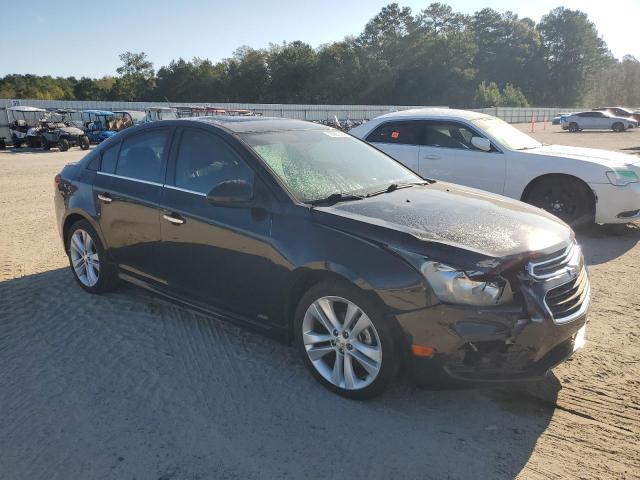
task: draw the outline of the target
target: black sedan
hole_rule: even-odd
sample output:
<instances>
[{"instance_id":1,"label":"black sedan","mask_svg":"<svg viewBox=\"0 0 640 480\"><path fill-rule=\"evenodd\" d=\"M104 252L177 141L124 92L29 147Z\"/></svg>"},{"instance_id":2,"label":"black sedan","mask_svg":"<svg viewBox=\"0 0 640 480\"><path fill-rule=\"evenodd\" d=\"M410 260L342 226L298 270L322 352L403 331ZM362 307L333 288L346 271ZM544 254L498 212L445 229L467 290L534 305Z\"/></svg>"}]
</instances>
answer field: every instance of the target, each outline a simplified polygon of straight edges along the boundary
<instances>
[{"instance_id":1,"label":"black sedan","mask_svg":"<svg viewBox=\"0 0 640 480\"><path fill-rule=\"evenodd\" d=\"M311 373L326 387L350 398L366 398L384 391L405 367L418 377L479 381L493 381L541 377L583 344L590 289L582 254L569 226L544 211L510 199L446 183L425 180L370 145L330 127L298 121L257 117L209 117L152 123L128 129L102 143L79 163L67 165L56 178L55 203L59 228L72 271L81 287L92 294L109 291L122 279L217 317L246 325L295 344Z\"/></svg>"}]
</instances>

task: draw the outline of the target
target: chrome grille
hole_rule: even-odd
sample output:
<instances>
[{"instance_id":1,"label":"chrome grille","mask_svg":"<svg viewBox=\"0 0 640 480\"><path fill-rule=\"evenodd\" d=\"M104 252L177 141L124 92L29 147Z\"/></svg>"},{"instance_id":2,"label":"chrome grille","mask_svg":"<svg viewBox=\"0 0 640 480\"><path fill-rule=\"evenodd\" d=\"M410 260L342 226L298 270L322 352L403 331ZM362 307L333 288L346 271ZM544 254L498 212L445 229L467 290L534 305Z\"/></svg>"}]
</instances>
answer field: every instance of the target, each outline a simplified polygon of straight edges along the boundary
<instances>
[{"instance_id":1,"label":"chrome grille","mask_svg":"<svg viewBox=\"0 0 640 480\"><path fill-rule=\"evenodd\" d=\"M530 276L537 280L544 280L559 276L569 271L582 268L582 253L578 244L574 242L565 249L550 255L544 259L536 262L529 263L528 270Z\"/></svg>"},{"instance_id":2,"label":"chrome grille","mask_svg":"<svg viewBox=\"0 0 640 480\"><path fill-rule=\"evenodd\" d=\"M571 281L554 288L548 291L545 297L545 303L548 309L553 316L556 322L569 321L572 317L586 309L589 300L590 288L587 270L583 267L577 277Z\"/></svg>"}]
</instances>

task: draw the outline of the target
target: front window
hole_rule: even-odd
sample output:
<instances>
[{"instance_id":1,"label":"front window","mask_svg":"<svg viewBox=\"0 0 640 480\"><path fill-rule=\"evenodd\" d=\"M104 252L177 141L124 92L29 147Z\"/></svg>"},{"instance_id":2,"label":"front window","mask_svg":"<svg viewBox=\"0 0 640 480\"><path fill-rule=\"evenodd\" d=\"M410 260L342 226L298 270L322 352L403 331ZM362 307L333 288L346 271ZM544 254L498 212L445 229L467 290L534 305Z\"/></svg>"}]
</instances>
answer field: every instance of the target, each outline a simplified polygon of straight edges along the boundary
<instances>
[{"instance_id":1,"label":"front window","mask_svg":"<svg viewBox=\"0 0 640 480\"><path fill-rule=\"evenodd\" d=\"M542 147L542 144L504 121L494 117L482 117L470 121L488 135L507 148L513 150L524 150Z\"/></svg>"},{"instance_id":2,"label":"front window","mask_svg":"<svg viewBox=\"0 0 640 480\"><path fill-rule=\"evenodd\" d=\"M334 194L357 195L371 193L387 187L394 183L407 183L423 181L420 177L389 157L363 142L337 130L306 130L244 134L240 137L253 148L300 202L309 202L322 199Z\"/></svg>"}]
</instances>

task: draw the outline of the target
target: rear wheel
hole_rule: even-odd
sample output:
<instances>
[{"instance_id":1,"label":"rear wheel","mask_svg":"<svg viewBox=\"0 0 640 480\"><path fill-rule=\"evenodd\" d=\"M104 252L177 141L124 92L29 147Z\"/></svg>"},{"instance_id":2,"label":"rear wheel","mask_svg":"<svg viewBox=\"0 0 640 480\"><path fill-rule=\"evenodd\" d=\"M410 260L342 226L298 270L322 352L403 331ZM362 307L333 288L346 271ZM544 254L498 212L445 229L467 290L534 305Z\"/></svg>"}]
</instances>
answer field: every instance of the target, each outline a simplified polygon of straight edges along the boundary
<instances>
[{"instance_id":1,"label":"rear wheel","mask_svg":"<svg viewBox=\"0 0 640 480\"><path fill-rule=\"evenodd\" d=\"M620 122L617 122L613 124L612 129L613 131L618 132L622 132L626 129L625 128L624 124Z\"/></svg>"},{"instance_id":2,"label":"rear wheel","mask_svg":"<svg viewBox=\"0 0 640 480\"><path fill-rule=\"evenodd\" d=\"M305 364L315 378L326 388L345 397L356 399L370 398L381 393L391 385L398 369L399 361L391 323L361 291L347 283L328 281L314 286L303 296L296 311L295 330L296 343Z\"/></svg>"},{"instance_id":3,"label":"rear wheel","mask_svg":"<svg viewBox=\"0 0 640 480\"><path fill-rule=\"evenodd\" d=\"M113 267L106 261L104 249L96 232L85 219L74 223L68 234L66 248L73 274L80 286L89 293L102 293L113 289L117 283L117 276Z\"/></svg>"},{"instance_id":4,"label":"rear wheel","mask_svg":"<svg viewBox=\"0 0 640 480\"><path fill-rule=\"evenodd\" d=\"M543 209L561 219L574 228L583 227L594 222L594 210L593 197L584 183L577 179L567 176L556 176L543 179L538 182L531 188L526 197L526 202Z\"/></svg>"},{"instance_id":5,"label":"rear wheel","mask_svg":"<svg viewBox=\"0 0 640 480\"><path fill-rule=\"evenodd\" d=\"M49 150L50 150L51 146L47 139L46 138L42 138L41 144L41 148L46 151Z\"/></svg>"},{"instance_id":6,"label":"rear wheel","mask_svg":"<svg viewBox=\"0 0 640 480\"><path fill-rule=\"evenodd\" d=\"M87 150L90 148L90 144L89 139L87 136L81 136L79 140L79 144L81 149L83 150Z\"/></svg>"},{"instance_id":7,"label":"rear wheel","mask_svg":"<svg viewBox=\"0 0 640 480\"><path fill-rule=\"evenodd\" d=\"M61 152L65 152L70 148L70 144L68 140L65 138L61 138L58 143L58 147Z\"/></svg>"},{"instance_id":8,"label":"rear wheel","mask_svg":"<svg viewBox=\"0 0 640 480\"><path fill-rule=\"evenodd\" d=\"M580 130L578 124L574 122L571 122L569 126L569 131L574 133L579 131Z\"/></svg>"}]
</instances>

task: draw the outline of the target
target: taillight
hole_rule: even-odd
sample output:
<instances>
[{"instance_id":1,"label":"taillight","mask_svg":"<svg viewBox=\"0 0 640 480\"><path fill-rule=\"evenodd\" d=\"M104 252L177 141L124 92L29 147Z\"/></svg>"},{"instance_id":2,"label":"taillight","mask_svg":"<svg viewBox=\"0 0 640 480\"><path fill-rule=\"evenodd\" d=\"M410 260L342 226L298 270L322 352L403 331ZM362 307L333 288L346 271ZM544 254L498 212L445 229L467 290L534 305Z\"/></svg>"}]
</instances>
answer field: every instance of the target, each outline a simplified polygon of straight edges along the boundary
<instances>
[{"instance_id":1,"label":"taillight","mask_svg":"<svg viewBox=\"0 0 640 480\"><path fill-rule=\"evenodd\" d=\"M61 181L61 176L62 175L58 174L54 177L54 181L55 185L59 185Z\"/></svg>"}]
</instances>

